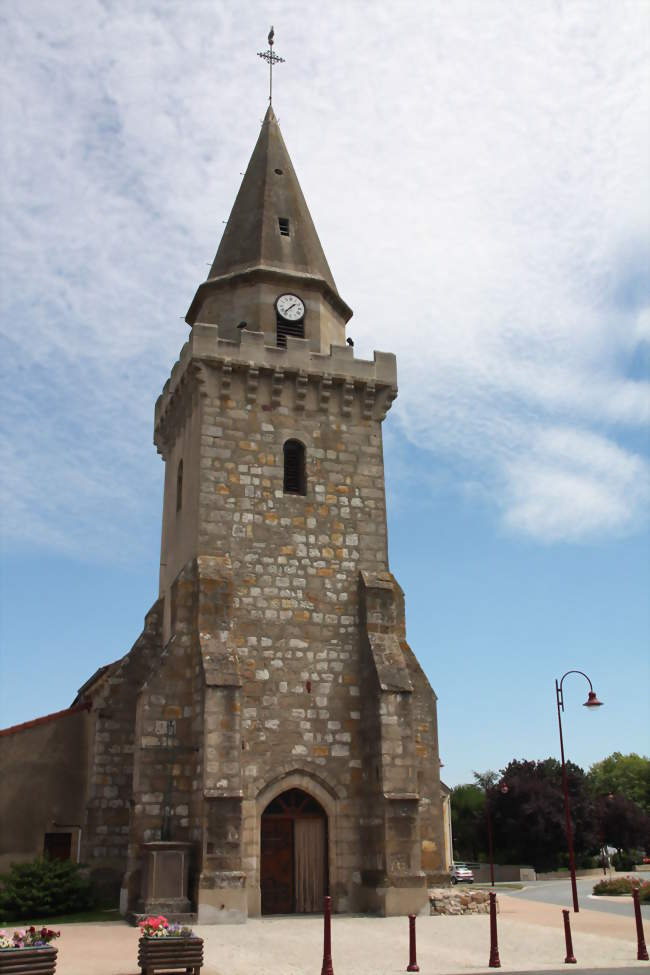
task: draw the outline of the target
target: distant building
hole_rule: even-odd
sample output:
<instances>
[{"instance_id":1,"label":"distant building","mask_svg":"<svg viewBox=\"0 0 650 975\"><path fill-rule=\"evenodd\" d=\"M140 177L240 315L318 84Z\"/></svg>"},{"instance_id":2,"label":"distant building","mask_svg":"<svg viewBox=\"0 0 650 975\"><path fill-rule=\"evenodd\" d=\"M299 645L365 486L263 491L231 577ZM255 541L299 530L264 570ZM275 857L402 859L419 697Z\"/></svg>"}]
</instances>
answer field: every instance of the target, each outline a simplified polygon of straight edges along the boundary
<instances>
[{"instance_id":1,"label":"distant building","mask_svg":"<svg viewBox=\"0 0 650 975\"><path fill-rule=\"evenodd\" d=\"M395 356L377 351L372 361L355 359L344 329L352 313L337 291L273 111L269 108L208 278L199 286L186 318L192 329L155 408L154 440L165 464L159 599L146 615L145 628L128 655L93 675L68 711L1 733L3 861L48 849L54 855L80 856L108 887L120 888L123 910L146 907L153 892L178 911L197 911L200 921L244 920L249 914L318 911L328 891L335 910L400 914L428 909L427 889L448 867L450 842L442 820L447 796L440 783L435 695L405 638L404 594L389 571L381 424L397 393ZM41 762L45 775L33 775L33 762Z\"/></svg>"}]
</instances>

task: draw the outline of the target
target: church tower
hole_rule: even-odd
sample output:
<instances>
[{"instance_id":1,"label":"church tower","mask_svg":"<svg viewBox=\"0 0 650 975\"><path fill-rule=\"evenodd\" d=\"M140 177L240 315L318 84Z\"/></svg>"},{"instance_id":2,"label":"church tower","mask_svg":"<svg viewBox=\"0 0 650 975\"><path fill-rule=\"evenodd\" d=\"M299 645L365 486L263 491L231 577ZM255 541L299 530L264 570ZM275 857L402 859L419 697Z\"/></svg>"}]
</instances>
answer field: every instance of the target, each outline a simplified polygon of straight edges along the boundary
<instances>
[{"instance_id":1,"label":"church tower","mask_svg":"<svg viewBox=\"0 0 650 975\"><path fill-rule=\"evenodd\" d=\"M185 318L192 331L156 404L154 440L165 466L159 601L148 615L146 631L103 689L96 720L124 760L111 762L95 747L85 854L124 856L123 904L136 910L142 890L143 849L166 840L187 844L188 898L201 922L239 921L252 914L321 911L323 895L331 893L334 910L400 914L428 910L427 885L444 867L435 695L406 640L403 593L389 570L381 425L397 393L395 356L377 351L371 361L356 359L344 336L351 310L339 295L273 112L269 108L207 280L200 285ZM107 800L106 783L118 780L115 807ZM125 778L129 783L128 811L123 800Z\"/></svg>"}]
</instances>

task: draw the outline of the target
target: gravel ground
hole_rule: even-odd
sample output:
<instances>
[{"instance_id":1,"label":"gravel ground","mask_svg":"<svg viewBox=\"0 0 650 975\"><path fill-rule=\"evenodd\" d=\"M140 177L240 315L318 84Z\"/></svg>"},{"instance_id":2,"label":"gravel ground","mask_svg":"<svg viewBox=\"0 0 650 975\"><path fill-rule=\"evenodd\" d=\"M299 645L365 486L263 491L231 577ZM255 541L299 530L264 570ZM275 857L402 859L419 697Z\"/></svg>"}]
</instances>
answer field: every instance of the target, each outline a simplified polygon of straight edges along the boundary
<instances>
[{"instance_id":1,"label":"gravel ground","mask_svg":"<svg viewBox=\"0 0 650 975\"><path fill-rule=\"evenodd\" d=\"M322 918L312 916L253 919L243 925L195 926L195 931L203 938L205 963L201 975L320 975L322 960ZM558 969L563 966L565 951L561 910L556 906L523 901L499 894L498 936L502 970L519 972ZM405 971L408 960L408 919L338 916L332 919L332 956L335 975L396 975ZM420 917L417 921L417 954L421 975L456 975L460 973L489 972L489 919L486 914L460 917ZM57 975L137 975L137 930L122 924L105 923L101 924L62 924ZM588 967L605 971L623 967L650 969L648 962L636 962L635 919L593 912L571 915L574 953L578 961L577 970Z\"/></svg>"}]
</instances>

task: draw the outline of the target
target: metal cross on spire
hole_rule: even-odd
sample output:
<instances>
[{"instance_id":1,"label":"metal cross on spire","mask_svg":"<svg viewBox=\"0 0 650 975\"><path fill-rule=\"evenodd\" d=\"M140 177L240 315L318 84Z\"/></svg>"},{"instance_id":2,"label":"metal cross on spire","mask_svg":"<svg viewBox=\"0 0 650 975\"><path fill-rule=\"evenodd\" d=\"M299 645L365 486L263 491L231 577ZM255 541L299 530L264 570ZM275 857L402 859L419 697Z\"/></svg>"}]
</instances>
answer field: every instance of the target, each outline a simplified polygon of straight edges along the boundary
<instances>
[{"instance_id":1,"label":"metal cross on spire","mask_svg":"<svg viewBox=\"0 0 650 975\"><path fill-rule=\"evenodd\" d=\"M269 97L269 104L272 105L272 74L274 65L280 63L284 63L284 59L280 57L273 52L274 34L274 29L272 25L268 36L269 50L264 52L258 52L258 56L268 62L270 71L269 80L269 88L270 92Z\"/></svg>"}]
</instances>

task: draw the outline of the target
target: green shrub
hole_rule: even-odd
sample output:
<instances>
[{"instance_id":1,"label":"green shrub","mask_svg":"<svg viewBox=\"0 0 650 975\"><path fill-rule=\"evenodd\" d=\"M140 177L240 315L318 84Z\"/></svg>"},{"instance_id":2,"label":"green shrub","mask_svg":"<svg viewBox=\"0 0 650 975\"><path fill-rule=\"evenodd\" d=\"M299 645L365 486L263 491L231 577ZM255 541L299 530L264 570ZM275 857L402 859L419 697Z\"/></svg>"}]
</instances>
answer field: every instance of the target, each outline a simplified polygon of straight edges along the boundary
<instances>
[{"instance_id":1,"label":"green shrub","mask_svg":"<svg viewBox=\"0 0 650 975\"><path fill-rule=\"evenodd\" d=\"M634 868L635 864L641 863L643 854L641 850L632 850L628 851L620 850L612 856L612 864L616 870L629 870Z\"/></svg>"},{"instance_id":2,"label":"green shrub","mask_svg":"<svg viewBox=\"0 0 650 975\"><path fill-rule=\"evenodd\" d=\"M67 860L60 860L40 857L30 862L12 864L8 873L0 877L0 910L6 918L44 917L88 910L93 905L93 897L89 881L82 873L79 865Z\"/></svg>"},{"instance_id":3,"label":"green shrub","mask_svg":"<svg viewBox=\"0 0 650 975\"><path fill-rule=\"evenodd\" d=\"M593 891L595 895L619 896L626 895L631 895L634 889L638 889L640 901L647 902L650 898L650 881L644 881L638 877L627 876L613 879L602 880L594 886Z\"/></svg>"}]
</instances>

